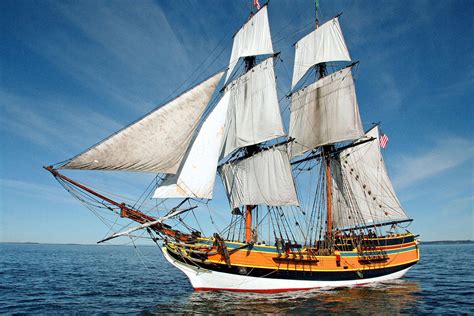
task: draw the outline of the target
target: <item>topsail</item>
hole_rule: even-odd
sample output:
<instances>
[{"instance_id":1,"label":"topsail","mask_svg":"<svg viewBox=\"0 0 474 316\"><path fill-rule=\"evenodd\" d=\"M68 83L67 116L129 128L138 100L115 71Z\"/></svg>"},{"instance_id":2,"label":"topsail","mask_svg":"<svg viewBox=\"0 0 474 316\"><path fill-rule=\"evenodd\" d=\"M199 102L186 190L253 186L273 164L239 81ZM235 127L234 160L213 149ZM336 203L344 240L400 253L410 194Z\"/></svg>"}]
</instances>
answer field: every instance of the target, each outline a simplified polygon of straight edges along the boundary
<instances>
[{"instance_id":1,"label":"topsail","mask_svg":"<svg viewBox=\"0 0 474 316\"><path fill-rule=\"evenodd\" d=\"M301 154L318 146L349 140L358 139L364 135L356 97L354 83L351 72L351 67L347 67L319 80L305 88L293 94L291 100L291 110L289 136L295 139L291 147L291 154L294 156Z\"/></svg>"},{"instance_id":2,"label":"topsail","mask_svg":"<svg viewBox=\"0 0 474 316\"><path fill-rule=\"evenodd\" d=\"M268 19L267 7L266 5L253 16L246 23L236 34L234 38L233 46L226 78L226 83L232 73L240 57L254 56L274 53L271 39L270 30Z\"/></svg>"},{"instance_id":3,"label":"topsail","mask_svg":"<svg viewBox=\"0 0 474 316\"><path fill-rule=\"evenodd\" d=\"M322 25L312 32L308 34L295 44L296 49L295 54L294 69L292 83L292 87L294 87L310 68L317 64L326 62L337 61L349 61L351 60L339 23L338 18L336 17Z\"/></svg>"},{"instance_id":4,"label":"topsail","mask_svg":"<svg viewBox=\"0 0 474 316\"><path fill-rule=\"evenodd\" d=\"M224 148L224 155L227 155L237 148L253 145L285 135L280 113L277 94L273 62L273 56L265 60L237 79L229 84L226 90L230 95L229 111L226 124L226 136Z\"/></svg>"},{"instance_id":5,"label":"topsail","mask_svg":"<svg viewBox=\"0 0 474 316\"><path fill-rule=\"evenodd\" d=\"M203 113L224 72L219 72L213 76L137 121L72 159L60 168L66 169L115 170L170 173L176 173L191 141Z\"/></svg>"}]
</instances>

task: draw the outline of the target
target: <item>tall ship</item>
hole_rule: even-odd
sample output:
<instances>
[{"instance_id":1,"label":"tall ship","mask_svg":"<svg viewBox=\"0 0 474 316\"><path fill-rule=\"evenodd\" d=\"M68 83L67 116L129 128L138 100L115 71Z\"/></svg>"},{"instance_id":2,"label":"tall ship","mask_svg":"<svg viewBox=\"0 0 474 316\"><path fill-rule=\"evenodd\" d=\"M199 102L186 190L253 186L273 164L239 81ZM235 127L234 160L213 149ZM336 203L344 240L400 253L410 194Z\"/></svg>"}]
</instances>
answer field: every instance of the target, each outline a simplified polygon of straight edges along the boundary
<instances>
[{"instance_id":1,"label":"tall ship","mask_svg":"<svg viewBox=\"0 0 474 316\"><path fill-rule=\"evenodd\" d=\"M218 290L272 292L358 285L401 278L420 259L417 237L406 229L411 221L401 206L387 172L381 150L388 140L377 124L364 131L359 111L352 71L357 64L351 59L337 16L322 24L316 19L315 28L294 44L295 55L291 87L285 97L289 100L286 115L281 114L274 65L281 61L279 53L274 52L268 17L268 3L260 7L258 1L254 1L255 8L241 28L234 35L229 65L225 70L211 75L205 80L83 152L63 162L45 167L66 190L92 210L106 211L133 224L112 233L100 242L139 234L155 242L169 263L184 273L196 290ZM72 179L62 173L67 169L152 173L157 175L137 203L132 203ZM216 178L221 178L225 191L220 204L219 215L227 217L228 224L206 235L198 221L208 217L209 202L213 197Z\"/></svg>"}]
</instances>

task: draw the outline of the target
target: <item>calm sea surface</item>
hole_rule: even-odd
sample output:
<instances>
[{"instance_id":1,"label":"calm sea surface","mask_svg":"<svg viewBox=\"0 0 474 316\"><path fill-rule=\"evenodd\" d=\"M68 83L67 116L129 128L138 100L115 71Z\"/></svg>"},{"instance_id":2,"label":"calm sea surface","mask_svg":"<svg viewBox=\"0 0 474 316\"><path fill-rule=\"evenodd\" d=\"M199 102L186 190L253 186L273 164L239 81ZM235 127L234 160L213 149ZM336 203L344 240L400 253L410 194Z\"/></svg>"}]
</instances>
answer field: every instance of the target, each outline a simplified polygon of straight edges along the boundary
<instances>
[{"instance_id":1,"label":"calm sea surface","mask_svg":"<svg viewBox=\"0 0 474 316\"><path fill-rule=\"evenodd\" d=\"M245 312L268 313L340 313L378 314L461 313L474 314L474 245L422 245L421 250L422 259L403 279L388 283L361 287L269 294L218 292L194 292L184 274L169 265L156 247L104 246L0 244L0 313L137 313L148 314L177 312L182 313L234 313Z\"/></svg>"}]
</instances>

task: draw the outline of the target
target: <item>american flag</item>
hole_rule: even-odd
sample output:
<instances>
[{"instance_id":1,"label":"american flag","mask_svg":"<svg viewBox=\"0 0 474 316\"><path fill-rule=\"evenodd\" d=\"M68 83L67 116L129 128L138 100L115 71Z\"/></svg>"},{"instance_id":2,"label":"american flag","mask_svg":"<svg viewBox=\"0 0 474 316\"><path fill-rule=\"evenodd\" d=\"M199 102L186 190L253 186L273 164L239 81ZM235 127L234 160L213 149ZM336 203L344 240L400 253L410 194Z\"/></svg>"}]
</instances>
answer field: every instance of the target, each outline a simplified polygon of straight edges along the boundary
<instances>
[{"instance_id":1,"label":"american flag","mask_svg":"<svg viewBox=\"0 0 474 316\"><path fill-rule=\"evenodd\" d=\"M254 0L253 3L254 7L258 10L260 10L261 7L260 6L259 0Z\"/></svg>"},{"instance_id":2,"label":"american flag","mask_svg":"<svg viewBox=\"0 0 474 316\"><path fill-rule=\"evenodd\" d=\"M381 148L385 149L385 147L386 147L389 140L388 136L385 134L381 134L379 139L380 145Z\"/></svg>"}]
</instances>

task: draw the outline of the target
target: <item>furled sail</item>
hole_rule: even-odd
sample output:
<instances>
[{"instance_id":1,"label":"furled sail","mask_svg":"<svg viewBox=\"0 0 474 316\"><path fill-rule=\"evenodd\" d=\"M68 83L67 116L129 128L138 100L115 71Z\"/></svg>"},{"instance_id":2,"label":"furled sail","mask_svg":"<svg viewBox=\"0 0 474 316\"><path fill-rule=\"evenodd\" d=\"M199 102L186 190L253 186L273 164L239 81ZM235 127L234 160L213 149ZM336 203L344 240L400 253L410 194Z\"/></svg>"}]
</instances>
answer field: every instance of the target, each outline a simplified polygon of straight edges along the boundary
<instances>
[{"instance_id":1,"label":"furled sail","mask_svg":"<svg viewBox=\"0 0 474 316\"><path fill-rule=\"evenodd\" d=\"M211 199L216 175L217 164L221 149L224 133L225 120L227 113L229 101L229 93L226 93L205 120L188 153L180 169L176 175L167 175L161 184L154 192L154 198L181 198L190 197Z\"/></svg>"},{"instance_id":2,"label":"furled sail","mask_svg":"<svg viewBox=\"0 0 474 316\"><path fill-rule=\"evenodd\" d=\"M312 32L308 34L295 44L295 53L294 70L292 82L292 87L294 87L298 82L312 66L320 63L334 61L350 61L351 59L341 30L338 18L336 17L325 23Z\"/></svg>"},{"instance_id":3,"label":"furled sail","mask_svg":"<svg viewBox=\"0 0 474 316\"><path fill-rule=\"evenodd\" d=\"M360 138L364 135L357 102L353 78L351 72L352 67L347 67L328 76L323 78L293 94L291 100L291 112L290 119L289 136L295 139L291 147L291 155L295 156L322 145Z\"/></svg>"},{"instance_id":4,"label":"furled sail","mask_svg":"<svg viewBox=\"0 0 474 316\"><path fill-rule=\"evenodd\" d=\"M358 224L364 224L394 220L403 220L408 218L401 206L388 175L380 150L379 141L379 134L378 127L375 127L365 134L369 138L374 137L374 141L365 143L345 150L340 153L340 168L342 176L336 185L335 190L340 192L335 192L336 196L342 195L346 196L346 201L339 200L340 203L350 203L359 210L359 217L352 215L352 219L349 221L348 216L351 216L347 207L340 209L339 214L334 217L335 225L339 227L346 226L350 222Z\"/></svg>"},{"instance_id":5,"label":"furled sail","mask_svg":"<svg viewBox=\"0 0 474 316\"><path fill-rule=\"evenodd\" d=\"M176 173L181 161L184 156L201 117L224 72L220 72L164 105L158 108L142 118L79 155L73 158L60 168L69 169L110 170L142 171L147 172Z\"/></svg>"},{"instance_id":6,"label":"furled sail","mask_svg":"<svg viewBox=\"0 0 474 316\"><path fill-rule=\"evenodd\" d=\"M235 34L231 56L227 73L226 83L232 73L240 57L253 56L267 54L274 54L273 49L268 18L267 7L266 5L261 9L245 23L243 27Z\"/></svg>"},{"instance_id":7,"label":"furled sail","mask_svg":"<svg viewBox=\"0 0 474 316\"><path fill-rule=\"evenodd\" d=\"M224 156L230 153L235 149L255 144L285 135L281 118L278 101L273 63L273 59L271 56L231 83L226 89L230 96L229 112L227 117L226 130L226 135L224 149Z\"/></svg>"},{"instance_id":8,"label":"furled sail","mask_svg":"<svg viewBox=\"0 0 474 316\"><path fill-rule=\"evenodd\" d=\"M227 163L220 168L220 173L222 177L230 203L233 208L245 205L254 205L261 204L277 206L288 205L299 205L293 180L286 146L277 146L261 152L243 160Z\"/></svg>"}]
</instances>

